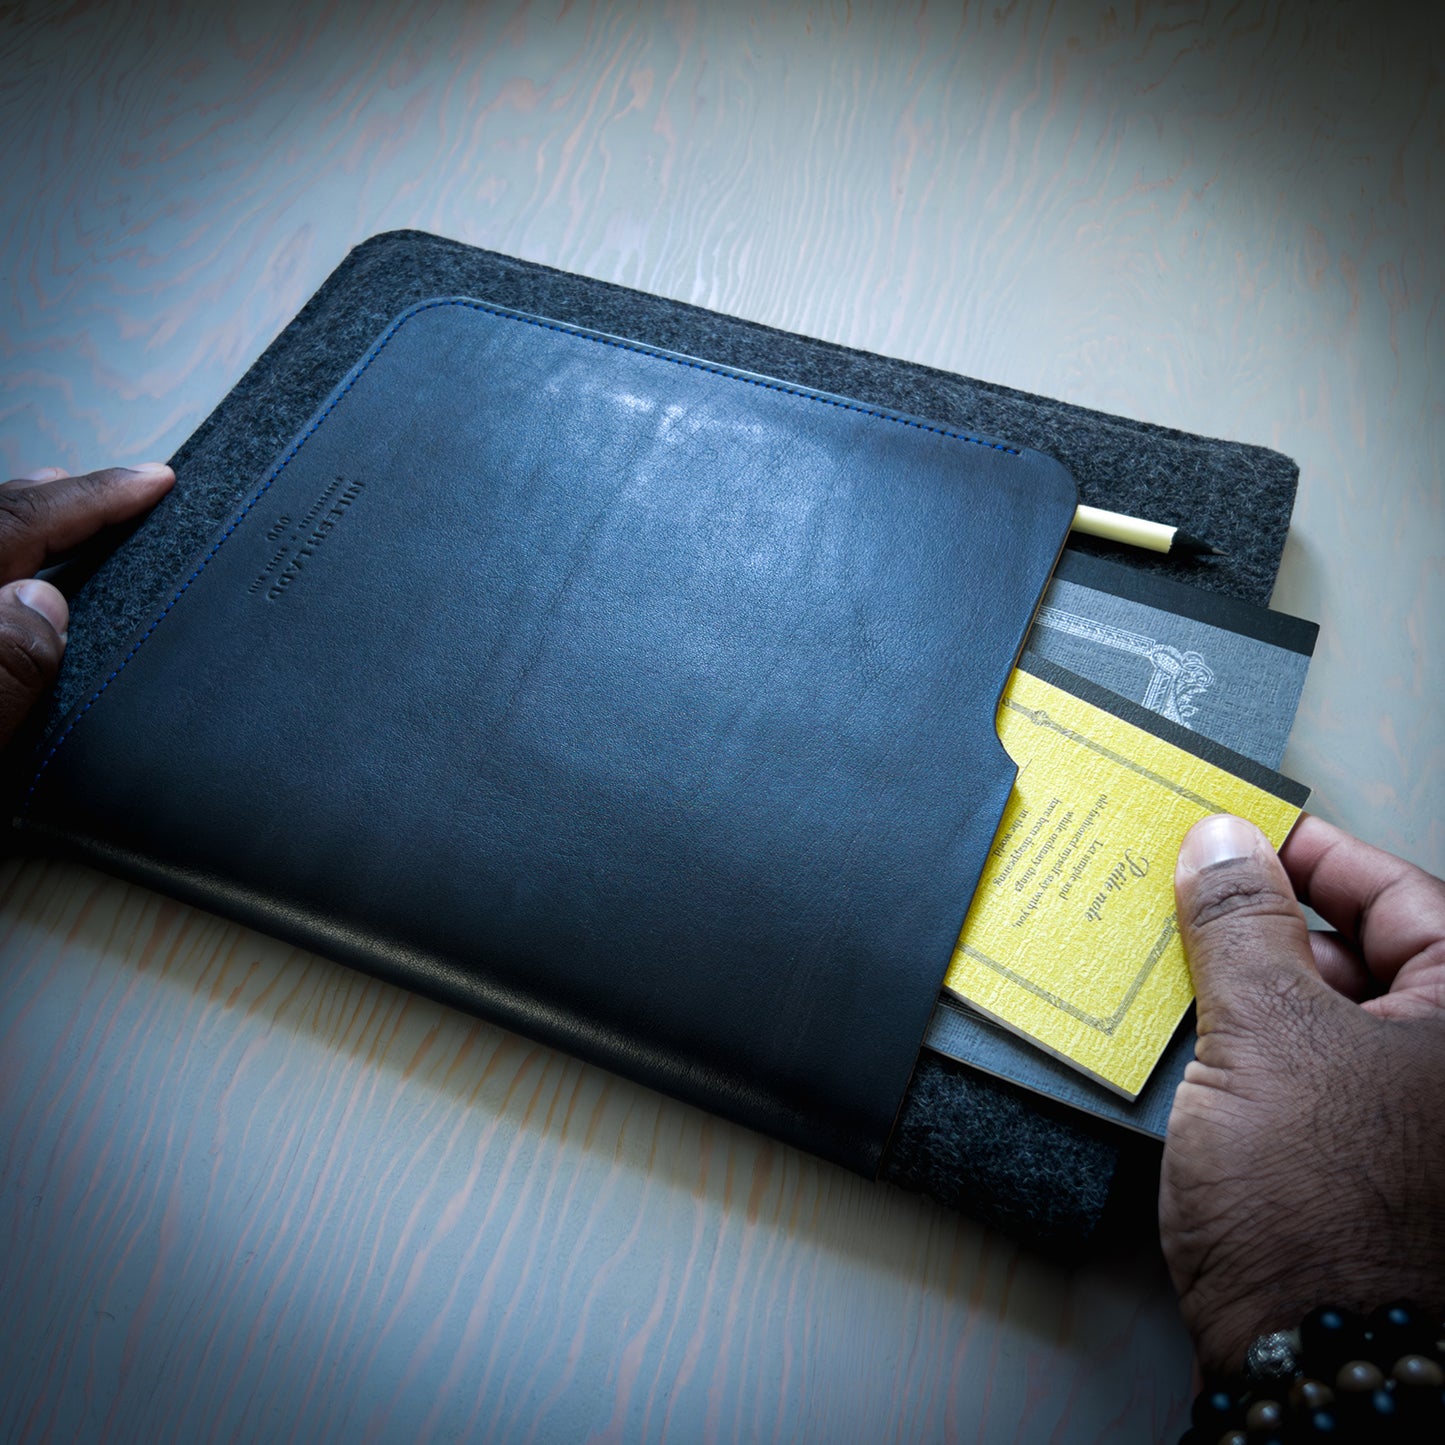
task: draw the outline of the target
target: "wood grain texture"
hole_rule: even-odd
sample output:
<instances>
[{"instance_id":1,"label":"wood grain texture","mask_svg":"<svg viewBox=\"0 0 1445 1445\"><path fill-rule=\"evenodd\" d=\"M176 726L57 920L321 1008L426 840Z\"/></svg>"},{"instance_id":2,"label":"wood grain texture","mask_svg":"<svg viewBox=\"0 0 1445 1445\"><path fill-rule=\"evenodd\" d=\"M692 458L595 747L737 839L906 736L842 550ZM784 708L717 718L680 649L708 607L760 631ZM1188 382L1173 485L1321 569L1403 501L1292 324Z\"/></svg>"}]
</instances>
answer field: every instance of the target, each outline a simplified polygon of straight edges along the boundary
<instances>
[{"instance_id":1,"label":"wood grain texture","mask_svg":"<svg viewBox=\"0 0 1445 1445\"><path fill-rule=\"evenodd\" d=\"M355 242L409 225L807 333L1191 429L1271 444L1301 461L1301 500L1275 603L1324 624L1287 770L1315 787L1319 812L1444 871L1445 499L1441 463L1445 115L1438 8L1407 5L1005 4L482 4L252 0L246 6L120 0L0 10L0 471L168 455ZM1132 1268L1060 1270L956 1218L338 968L74 867L11 863L0 877L0 1290L0 1439L1155 1440L1181 1424L1189 1354L1147 1240Z\"/></svg>"},{"instance_id":2,"label":"wood grain texture","mask_svg":"<svg viewBox=\"0 0 1445 1445\"><path fill-rule=\"evenodd\" d=\"M473 1020L171 902L70 865L8 864L0 878L0 946L7 972L0 1000L0 1297L6 1300L0 1439L864 1440L1151 1438L1177 1414L1187 1380L1171 1301L1145 1250L1136 1264L1067 1269L1044 1262L932 1204L877 1186Z\"/></svg>"}]
</instances>

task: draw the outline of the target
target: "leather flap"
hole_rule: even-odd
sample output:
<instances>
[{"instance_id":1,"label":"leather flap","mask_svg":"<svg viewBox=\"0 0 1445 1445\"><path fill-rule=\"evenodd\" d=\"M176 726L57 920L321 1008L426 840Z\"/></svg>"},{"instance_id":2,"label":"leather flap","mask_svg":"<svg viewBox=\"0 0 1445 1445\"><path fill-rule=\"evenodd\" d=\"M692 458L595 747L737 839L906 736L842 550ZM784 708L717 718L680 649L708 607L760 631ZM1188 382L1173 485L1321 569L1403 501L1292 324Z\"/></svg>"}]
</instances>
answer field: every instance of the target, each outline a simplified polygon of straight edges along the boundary
<instances>
[{"instance_id":1,"label":"leather flap","mask_svg":"<svg viewBox=\"0 0 1445 1445\"><path fill-rule=\"evenodd\" d=\"M871 1175L877 1167L1014 772L994 733L994 706L1067 531L1076 496L1067 472L1050 459L849 402L464 299L425 302L395 320L101 682L45 744L24 826L124 873L443 999Z\"/></svg>"}]
</instances>

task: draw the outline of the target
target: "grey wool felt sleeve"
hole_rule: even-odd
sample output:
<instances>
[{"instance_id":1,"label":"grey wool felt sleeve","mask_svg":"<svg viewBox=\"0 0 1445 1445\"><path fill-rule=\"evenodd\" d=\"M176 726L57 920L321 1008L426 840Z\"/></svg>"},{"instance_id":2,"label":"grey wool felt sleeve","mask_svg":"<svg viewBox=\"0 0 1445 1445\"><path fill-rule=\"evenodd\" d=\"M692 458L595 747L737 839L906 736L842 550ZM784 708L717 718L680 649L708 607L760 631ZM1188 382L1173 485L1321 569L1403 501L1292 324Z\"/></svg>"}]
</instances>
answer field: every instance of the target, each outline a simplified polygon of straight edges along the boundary
<instances>
[{"instance_id":1,"label":"grey wool felt sleeve","mask_svg":"<svg viewBox=\"0 0 1445 1445\"><path fill-rule=\"evenodd\" d=\"M1294 498L1298 470L1289 459L1265 448L1209 439L826 343L420 233L380 234L356 248L172 459L183 483L123 545L99 562L73 599L69 654L50 710L53 723L93 691L117 650L174 592L175 579L226 521L256 479L398 312L431 296L468 296L852 398L1044 451L1070 468L1085 502L1184 526L1229 553L1203 561L1132 554L1084 538L1073 545L1255 604L1267 603L1277 572ZM1023 1236L1066 1248L1078 1247L1097 1229L1119 1168L1119 1136L1081 1117L1049 1111L1026 1092L925 1053L904 1102L882 1175Z\"/></svg>"}]
</instances>

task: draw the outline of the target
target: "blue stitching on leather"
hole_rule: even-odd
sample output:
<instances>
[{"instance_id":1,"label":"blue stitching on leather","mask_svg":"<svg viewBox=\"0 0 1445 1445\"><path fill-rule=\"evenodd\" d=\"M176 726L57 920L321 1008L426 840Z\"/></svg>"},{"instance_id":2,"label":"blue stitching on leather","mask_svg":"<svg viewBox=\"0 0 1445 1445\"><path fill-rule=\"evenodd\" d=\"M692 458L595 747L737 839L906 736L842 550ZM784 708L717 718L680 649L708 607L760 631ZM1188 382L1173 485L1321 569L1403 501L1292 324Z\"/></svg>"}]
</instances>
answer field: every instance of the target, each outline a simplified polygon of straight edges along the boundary
<instances>
[{"instance_id":1,"label":"blue stitching on leather","mask_svg":"<svg viewBox=\"0 0 1445 1445\"><path fill-rule=\"evenodd\" d=\"M506 311L480 302L457 298L445 298L419 304L401 315L383 335L333 399L297 441L219 537L171 599L67 725L40 762L20 808L23 817L49 763L79 723L166 617L247 515L405 323L421 312L443 306L464 306L502 319L520 322L730 379L806 400L824 403L883 421L889 421L1011 455L1021 455L1019 449L795 387L737 373L727 368L668 354L652 347L594 334L572 326Z\"/></svg>"}]
</instances>

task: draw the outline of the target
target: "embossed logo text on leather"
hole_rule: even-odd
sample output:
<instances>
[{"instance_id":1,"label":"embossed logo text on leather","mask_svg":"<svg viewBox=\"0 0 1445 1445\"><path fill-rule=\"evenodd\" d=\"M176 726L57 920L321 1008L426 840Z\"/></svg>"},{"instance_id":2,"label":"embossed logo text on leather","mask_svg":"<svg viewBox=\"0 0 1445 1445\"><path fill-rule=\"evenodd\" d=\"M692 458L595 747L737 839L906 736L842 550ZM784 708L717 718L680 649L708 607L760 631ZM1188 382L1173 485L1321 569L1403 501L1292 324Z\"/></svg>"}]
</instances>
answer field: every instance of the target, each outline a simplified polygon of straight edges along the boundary
<instances>
[{"instance_id":1,"label":"embossed logo text on leather","mask_svg":"<svg viewBox=\"0 0 1445 1445\"><path fill-rule=\"evenodd\" d=\"M264 592L266 601L278 601L310 562L364 490L364 482L336 476L299 521L287 515L276 518L266 533L267 540L278 545L276 551L248 589L252 594Z\"/></svg>"}]
</instances>

